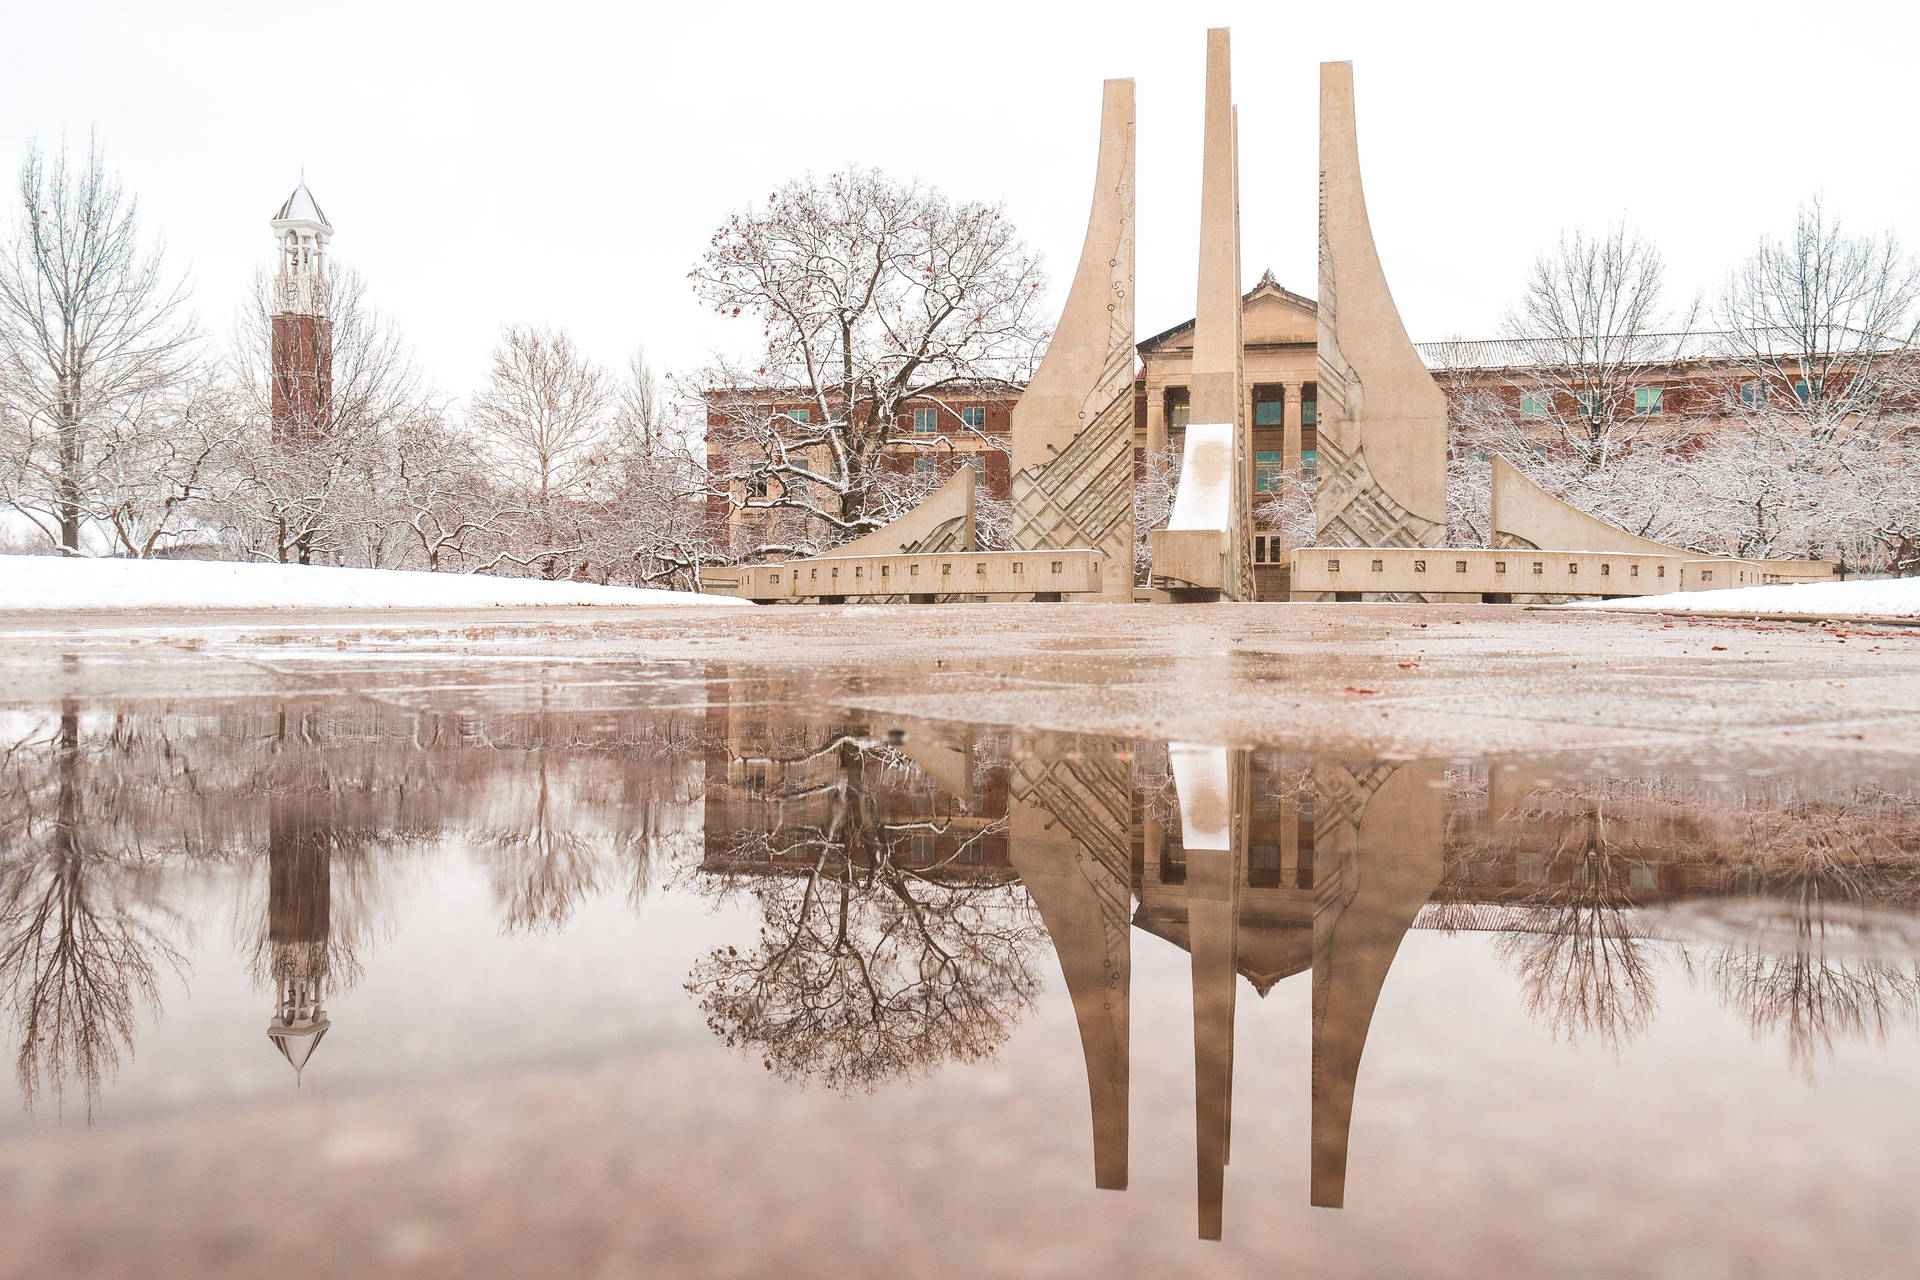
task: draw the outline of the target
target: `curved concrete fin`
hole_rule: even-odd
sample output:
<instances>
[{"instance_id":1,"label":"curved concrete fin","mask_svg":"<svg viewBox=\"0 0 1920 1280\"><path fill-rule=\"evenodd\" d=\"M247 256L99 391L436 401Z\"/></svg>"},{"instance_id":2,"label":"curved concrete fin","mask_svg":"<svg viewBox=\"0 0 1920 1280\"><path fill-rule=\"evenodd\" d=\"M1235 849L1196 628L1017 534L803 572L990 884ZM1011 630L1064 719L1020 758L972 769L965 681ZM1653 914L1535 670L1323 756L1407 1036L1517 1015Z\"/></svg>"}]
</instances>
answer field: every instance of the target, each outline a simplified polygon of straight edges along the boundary
<instances>
[{"instance_id":1,"label":"curved concrete fin","mask_svg":"<svg viewBox=\"0 0 1920 1280\"><path fill-rule=\"evenodd\" d=\"M1011 419L1013 543L1017 549L1090 547L1102 552L1111 571L1103 578L1102 598L1131 602L1134 506L1133 420L1134 336L1134 81L1118 79L1105 81L1094 195L1081 256L1064 309L1045 355L1014 410Z\"/></svg>"},{"instance_id":2,"label":"curved concrete fin","mask_svg":"<svg viewBox=\"0 0 1920 1280\"><path fill-rule=\"evenodd\" d=\"M1323 1207L1340 1207L1344 1201L1348 1143L1358 1072L1373 1012L1402 939L1440 882L1443 870L1444 806L1443 772L1438 764L1377 765L1355 770L1330 761L1316 766L1316 897L1314 915L1310 1203Z\"/></svg>"},{"instance_id":3,"label":"curved concrete fin","mask_svg":"<svg viewBox=\"0 0 1920 1280\"><path fill-rule=\"evenodd\" d=\"M1493 546L1608 552L1628 554L1659 554L1694 557L1694 552L1634 535L1578 509L1546 492L1500 453L1491 458L1490 525Z\"/></svg>"},{"instance_id":4,"label":"curved concrete fin","mask_svg":"<svg viewBox=\"0 0 1920 1280\"><path fill-rule=\"evenodd\" d=\"M826 554L836 557L872 555L933 554L948 551L970 551L975 549L975 499L976 475L974 467L962 466L926 499L890 523Z\"/></svg>"},{"instance_id":5,"label":"curved concrete fin","mask_svg":"<svg viewBox=\"0 0 1920 1280\"><path fill-rule=\"evenodd\" d=\"M1109 748L1065 735L1040 734L1033 738L1008 783L1011 802L1009 857L1037 908L1052 940L1074 1008L1087 1074L1093 1137L1095 1186L1102 1189L1125 1189L1128 1177L1130 1050L1130 937L1132 900L1130 874L1130 766Z\"/></svg>"},{"instance_id":6,"label":"curved concrete fin","mask_svg":"<svg viewBox=\"0 0 1920 1280\"><path fill-rule=\"evenodd\" d=\"M1360 174L1351 62L1321 63L1319 352L1318 356L1319 438L1317 521L1321 545L1376 546L1441 545L1446 533L1446 401L1408 337L1389 290L1371 231Z\"/></svg>"}]
</instances>

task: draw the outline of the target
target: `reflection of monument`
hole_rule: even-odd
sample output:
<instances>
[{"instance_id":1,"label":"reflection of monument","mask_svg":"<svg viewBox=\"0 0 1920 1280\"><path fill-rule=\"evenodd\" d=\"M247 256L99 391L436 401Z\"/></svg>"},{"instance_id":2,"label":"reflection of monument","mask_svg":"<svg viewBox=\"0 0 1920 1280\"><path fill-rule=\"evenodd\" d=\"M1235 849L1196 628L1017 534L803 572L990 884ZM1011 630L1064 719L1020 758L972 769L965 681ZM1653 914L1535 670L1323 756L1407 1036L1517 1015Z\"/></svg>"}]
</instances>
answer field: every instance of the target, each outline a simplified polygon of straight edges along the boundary
<instances>
[{"instance_id":1,"label":"reflection of monument","mask_svg":"<svg viewBox=\"0 0 1920 1280\"><path fill-rule=\"evenodd\" d=\"M1179 796L1183 847L1187 863L1187 918L1193 994L1196 1139L1200 1237L1217 1240L1221 1236L1225 1169L1230 1157L1234 1019L1238 977L1239 893L1245 868L1250 797L1248 752L1175 743L1168 751Z\"/></svg>"},{"instance_id":2,"label":"reflection of monument","mask_svg":"<svg viewBox=\"0 0 1920 1280\"><path fill-rule=\"evenodd\" d=\"M1127 1185L1128 1151L1130 940L1130 767L1109 744L1043 733L1018 753L1009 785L1011 858L1052 939L1074 1007L1085 1061L1092 1115L1096 1187L1121 1190Z\"/></svg>"},{"instance_id":3,"label":"reflection of monument","mask_svg":"<svg viewBox=\"0 0 1920 1280\"><path fill-rule=\"evenodd\" d=\"M1344 1199L1348 1138L1360 1061L1373 1011L1400 943L1443 877L1444 797L1439 766L1376 764L1357 769L1326 761L1316 767L1316 851L1318 875L1313 930L1312 1204L1340 1208Z\"/></svg>"},{"instance_id":4,"label":"reflection of monument","mask_svg":"<svg viewBox=\"0 0 1920 1280\"><path fill-rule=\"evenodd\" d=\"M268 852L268 905L267 964L275 995L274 1012L266 1033L274 1045L293 1067L297 1081L330 1025L324 1006L329 975L330 898L330 848L325 829L292 804L276 796L270 817Z\"/></svg>"}]
</instances>

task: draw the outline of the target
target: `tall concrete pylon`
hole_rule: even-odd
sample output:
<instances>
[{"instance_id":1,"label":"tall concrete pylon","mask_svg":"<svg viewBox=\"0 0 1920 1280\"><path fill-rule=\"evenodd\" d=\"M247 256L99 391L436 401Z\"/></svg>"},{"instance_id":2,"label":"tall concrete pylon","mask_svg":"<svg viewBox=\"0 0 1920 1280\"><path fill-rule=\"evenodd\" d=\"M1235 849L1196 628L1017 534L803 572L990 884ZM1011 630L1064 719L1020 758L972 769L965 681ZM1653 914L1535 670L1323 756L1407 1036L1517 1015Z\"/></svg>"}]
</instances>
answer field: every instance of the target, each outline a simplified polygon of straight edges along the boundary
<instances>
[{"instance_id":1,"label":"tall concrete pylon","mask_svg":"<svg viewBox=\"0 0 1920 1280\"><path fill-rule=\"evenodd\" d=\"M1082 253L1062 315L1042 361L1014 409L1011 420L1012 474L1010 487L1014 546L1022 550L1090 547L1103 553L1102 599L1129 603L1133 597L1134 484L1133 440L1134 328L1134 81L1115 78L1104 83L1095 189Z\"/></svg>"},{"instance_id":2,"label":"tall concrete pylon","mask_svg":"<svg viewBox=\"0 0 1920 1280\"><path fill-rule=\"evenodd\" d=\"M1238 191L1237 113L1232 101L1230 32L1221 28L1208 31L1202 167L1201 222L1189 413L1183 448L1182 475L1168 528L1153 535L1153 584L1188 598L1254 599L1250 498L1253 480L1250 430L1245 402Z\"/></svg>"},{"instance_id":3,"label":"tall concrete pylon","mask_svg":"<svg viewBox=\"0 0 1920 1280\"><path fill-rule=\"evenodd\" d=\"M1445 397L1410 341L1389 290L1372 234L1360 174L1351 62L1321 63L1318 348L1317 372L1319 461L1316 521L1320 546L1443 546L1446 533L1446 484L1447 406Z\"/></svg>"}]
</instances>

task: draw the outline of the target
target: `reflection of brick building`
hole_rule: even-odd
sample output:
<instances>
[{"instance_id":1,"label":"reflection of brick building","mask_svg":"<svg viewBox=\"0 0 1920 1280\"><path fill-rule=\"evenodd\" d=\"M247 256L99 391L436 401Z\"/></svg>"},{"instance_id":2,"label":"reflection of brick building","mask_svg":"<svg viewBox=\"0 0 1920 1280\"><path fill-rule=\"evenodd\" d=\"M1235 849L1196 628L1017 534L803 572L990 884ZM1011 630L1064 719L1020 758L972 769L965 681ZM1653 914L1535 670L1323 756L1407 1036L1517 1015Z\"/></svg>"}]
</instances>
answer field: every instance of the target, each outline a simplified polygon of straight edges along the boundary
<instances>
[{"instance_id":1,"label":"reflection of brick building","mask_svg":"<svg viewBox=\"0 0 1920 1280\"><path fill-rule=\"evenodd\" d=\"M324 433L331 398L332 340L326 250L333 229L303 181L286 200L271 222L278 247L277 269L271 284L271 410L275 439L281 443L311 443Z\"/></svg>"}]
</instances>

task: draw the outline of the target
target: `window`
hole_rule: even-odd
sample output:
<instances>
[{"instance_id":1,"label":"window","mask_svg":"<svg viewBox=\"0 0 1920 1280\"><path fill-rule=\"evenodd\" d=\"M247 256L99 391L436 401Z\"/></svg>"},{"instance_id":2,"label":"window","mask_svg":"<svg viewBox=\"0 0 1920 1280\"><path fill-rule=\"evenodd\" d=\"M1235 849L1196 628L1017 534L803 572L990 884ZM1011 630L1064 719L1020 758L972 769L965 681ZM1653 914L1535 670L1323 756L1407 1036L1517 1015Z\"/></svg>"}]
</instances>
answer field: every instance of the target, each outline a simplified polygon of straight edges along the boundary
<instances>
[{"instance_id":1,"label":"window","mask_svg":"<svg viewBox=\"0 0 1920 1280\"><path fill-rule=\"evenodd\" d=\"M1663 388L1635 388L1634 393L1634 410L1636 414L1645 416L1661 414L1663 410Z\"/></svg>"},{"instance_id":2,"label":"window","mask_svg":"<svg viewBox=\"0 0 1920 1280\"><path fill-rule=\"evenodd\" d=\"M934 433L937 429L937 409L930 407L921 407L914 409L913 428L916 433Z\"/></svg>"},{"instance_id":3,"label":"window","mask_svg":"<svg viewBox=\"0 0 1920 1280\"><path fill-rule=\"evenodd\" d=\"M961 413L961 418L964 425L969 428L976 429L984 429L986 422L986 408L978 406L962 408Z\"/></svg>"},{"instance_id":4,"label":"window","mask_svg":"<svg viewBox=\"0 0 1920 1280\"><path fill-rule=\"evenodd\" d=\"M1168 411L1170 429L1184 430L1189 422L1190 406L1184 402L1171 406Z\"/></svg>"},{"instance_id":5,"label":"window","mask_svg":"<svg viewBox=\"0 0 1920 1280\"><path fill-rule=\"evenodd\" d=\"M1259 493L1270 493L1279 491L1282 471L1281 451L1257 451L1255 455L1255 490Z\"/></svg>"},{"instance_id":6,"label":"window","mask_svg":"<svg viewBox=\"0 0 1920 1280\"><path fill-rule=\"evenodd\" d=\"M1580 392L1577 397L1581 416L1591 419L1599 417L1602 401L1600 393L1596 391Z\"/></svg>"},{"instance_id":7,"label":"window","mask_svg":"<svg viewBox=\"0 0 1920 1280\"><path fill-rule=\"evenodd\" d=\"M1304 475L1310 478L1315 474L1317 462L1317 449L1303 449L1301 456L1301 468Z\"/></svg>"},{"instance_id":8,"label":"window","mask_svg":"<svg viewBox=\"0 0 1920 1280\"><path fill-rule=\"evenodd\" d=\"M1760 380L1751 380L1743 384L1740 389L1740 401L1742 408L1751 410L1760 409L1767 404L1769 388L1766 383Z\"/></svg>"},{"instance_id":9,"label":"window","mask_svg":"<svg viewBox=\"0 0 1920 1280\"><path fill-rule=\"evenodd\" d=\"M768 496L769 488L769 480L767 464L759 462L751 462L745 483L746 493L749 498L764 498Z\"/></svg>"},{"instance_id":10,"label":"window","mask_svg":"<svg viewBox=\"0 0 1920 1280\"><path fill-rule=\"evenodd\" d=\"M1254 408L1254 421L1256 425L1276 426L1284 424L1284 400L1262 400L1256 402Z\"/></svg>"},{"instance_id":11,"label":"window","mask_svg":"<svg viewBox=\"0 0 1920 1280\"><path fill-rule=\"evenodd\" d=\"M810 409L806 408L797 408L786 411L786 416L796 423L806 423L811 421Z\"/></svg>"},{"instance_id":12,"label":"window","mask_svg":"<svg viewBox=\"0 0 1920 1280\"><path fill-rule=\"evenodd\" d=\"M1811 391L1810 384L1804 380L1796 380L1793 384L1794 395L1801 404L1809 404L1811 397Z\"/></svg>"},{"instance_id":13,"label":"window","mask_svg":"<svg viewBox=\"0 0 1920 1280\"><path fill-rule=\"evenodd\" d=\"M1546 401L1543 396L1532 394L1523 394L1520 398L1520 411L1523 416L1537 418L1546 416Z\"/></svg>"},{"instance_id":14,"label":"window","mask_svg":"<svg viewBox=\"0 0 1920 1280\"><path fill-rule=\"evenodd\" d=\"M935 469L935 459L931 456L922 455L914 458L914 474L919 475L931 475Z\"/></svg>"},{"instance_id":15,"label":"window","mask_svg":"<svg viewBox=\"0 0 1920 1280\"><path fill-rule=\"evenodd\" d=\"M1317 424L1317 402L1313 399L1306 399L1302 401L1301 419L1303 426L1311 426Z\"/></svg>"}]
</instances>

